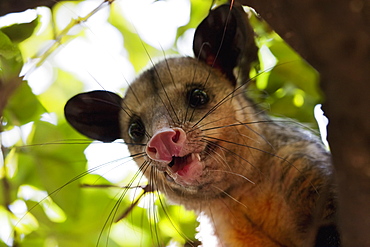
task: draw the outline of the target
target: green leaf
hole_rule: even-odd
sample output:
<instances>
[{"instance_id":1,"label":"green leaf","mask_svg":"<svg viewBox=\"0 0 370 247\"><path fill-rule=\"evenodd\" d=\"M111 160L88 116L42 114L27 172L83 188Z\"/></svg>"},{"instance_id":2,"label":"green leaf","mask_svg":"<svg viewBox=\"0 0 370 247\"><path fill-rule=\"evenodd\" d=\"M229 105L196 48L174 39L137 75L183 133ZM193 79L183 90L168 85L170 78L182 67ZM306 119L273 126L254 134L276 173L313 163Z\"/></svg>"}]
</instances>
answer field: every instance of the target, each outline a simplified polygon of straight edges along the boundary
<instances>
[{"instance_id":1,"label":"green leaf","mask_svg":"<svg viewBox=\"0 0 370 247\"><path fill-rule=\"evenodd\" d=\"M14 45L10 38L3 32L0 29L0 56L1 56L6 59L10 59L20 54L20 52L16 45Z\"/></svg>"},{"instance_id":2,"label":"green leaf","mask_svg":"<svg viewBox=\"0 0 370 247\"><path fill-rule=\"evenodd\" d=\"M26 82L22 82L18 87L15 92L10 99L4 111L4 115L9 124L20 126L40 118L41 115L46 112L45 109L34 94L29 86Z\"/></svg>"},{"instance_id":3,"label":"green leaf","mask_svg":"<svg viewBox=\"0 0 370 247\"><path fill-rule=\"evenodd\" d=\"M39 22L37 17L36 19L29 23L24 23L16 24L9 26L1 28L0 31L7 35L12 42L19 43L30 37L33 33Z\"/></svg>"},{"instance_id":4,"label":"green leaf","mask_svg":"<svg viewBox=\"0 0 370 247\"><path fill-rule=\"evenodd\" d=\"M18 48L15 44L13 44L11 40L7 35L0 31L0 77L3 81L4 85L5 84L13 78L18 76L20 72L23 65L23 62L20 50ZM1 87L1 82L0 85Z\"/></svg>"}]
</instances>

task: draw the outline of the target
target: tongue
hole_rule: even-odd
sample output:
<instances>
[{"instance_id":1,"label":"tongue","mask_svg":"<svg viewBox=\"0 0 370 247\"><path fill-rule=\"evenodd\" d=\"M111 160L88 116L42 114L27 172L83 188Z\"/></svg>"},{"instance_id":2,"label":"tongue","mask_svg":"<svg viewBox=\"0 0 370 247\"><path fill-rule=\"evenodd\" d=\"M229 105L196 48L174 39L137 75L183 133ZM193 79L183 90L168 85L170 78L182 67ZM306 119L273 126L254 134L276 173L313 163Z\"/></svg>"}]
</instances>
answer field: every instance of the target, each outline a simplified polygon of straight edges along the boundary
<instances>
[{"instance_id":1,"label":"tongue","mask_svg":"<svg viewBox=\"0 0 370 247\"><path fill-rule=\"evenodd\" d=\"M190 165L192 161L190 155L188 155L184 157L174 157L173 160L170 165L171 169L173 173L178 173L180 176L185 173L189 169L189 165Z\"/></svg>"},{"instance_id":2,"label":"tongue","mask_svg":"<svg viewBox=\"0 0 370 247\"><path fill-rule=\"evenodd\" d=\"M187 185L193 184L197 181L201 174L203 169L202 163L201 163L199 154L190 154L184 157L174 157L172 163L171 161L172 166L170 167L169 168L169 172L171 176L175 181L179 183L183 183Z\"/></svg>"}]
</instances>

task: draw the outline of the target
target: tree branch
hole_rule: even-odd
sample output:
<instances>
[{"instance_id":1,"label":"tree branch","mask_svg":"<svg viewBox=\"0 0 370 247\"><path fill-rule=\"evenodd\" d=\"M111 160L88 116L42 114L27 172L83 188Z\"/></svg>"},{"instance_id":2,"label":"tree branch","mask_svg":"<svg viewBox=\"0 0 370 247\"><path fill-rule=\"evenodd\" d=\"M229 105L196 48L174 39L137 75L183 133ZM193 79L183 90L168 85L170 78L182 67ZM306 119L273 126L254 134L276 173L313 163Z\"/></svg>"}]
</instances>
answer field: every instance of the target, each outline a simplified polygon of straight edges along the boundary
<instances>
[{"instance_id":1,"label":"tree branch","mask_svg":"<svg viewBox=\"0 0 370 247\"><path fill-rule=\"evenodd\" d=\"M274 30L320 72L321 78L321 85L326 97L324 108L330 120L328 131L328 137L331 148L339 189L339 220L344 246L370 246L370 240L368 232L370 228L369 212L370 198L370 125L369 109L370 59L370 2L363 0L342 1L318 0L300 0L292 1L276 0L272 1L254 0L242 0L238 2L252 7L271 25Z\"/></svg>"}]
</instances>

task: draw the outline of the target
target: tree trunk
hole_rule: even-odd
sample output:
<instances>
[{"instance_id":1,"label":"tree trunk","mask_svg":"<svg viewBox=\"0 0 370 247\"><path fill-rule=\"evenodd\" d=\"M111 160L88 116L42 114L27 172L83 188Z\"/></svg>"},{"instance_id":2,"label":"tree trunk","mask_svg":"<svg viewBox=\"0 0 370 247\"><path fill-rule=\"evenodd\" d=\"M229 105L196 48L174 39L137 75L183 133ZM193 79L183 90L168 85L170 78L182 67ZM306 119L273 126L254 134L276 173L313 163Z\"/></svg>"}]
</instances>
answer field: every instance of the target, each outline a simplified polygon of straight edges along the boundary
<instances>
[{"instance_id":1,"label":"tree trunk","mask_svg":"<svg viewBox=\"0 0 370 247\"><path fill-rule=\"evenodd\" d=\"M254 0L240 0L242 4L253 7L271 26L286 41L312 65L318 70L321 76L321 85L326 97L324 105L324 110L330 121L328 128L328 136L333 158L339 190L339 222L343 246L370 246L370 115L370 102L369 98L370 88L370 0L339 1L323 0L300 0L292 1L276 0L272 1Z\"/></svg>"}]
</instances>

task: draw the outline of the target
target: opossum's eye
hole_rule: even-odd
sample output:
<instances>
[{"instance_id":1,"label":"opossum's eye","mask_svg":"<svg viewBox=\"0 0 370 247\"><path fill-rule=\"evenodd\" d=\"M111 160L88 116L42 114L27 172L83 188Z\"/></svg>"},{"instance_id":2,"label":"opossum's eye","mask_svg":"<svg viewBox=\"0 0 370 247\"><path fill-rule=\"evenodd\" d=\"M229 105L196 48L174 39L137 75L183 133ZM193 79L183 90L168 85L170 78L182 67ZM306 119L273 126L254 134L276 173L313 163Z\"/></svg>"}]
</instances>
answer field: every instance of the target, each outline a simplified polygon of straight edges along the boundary
<instances>
[{"instance_id":1,"label":"opossum's eye","mask_svg":"<svg viewBox=\"0 0 370 247\"><path fill-rule=\"evenodd\" d=\"M142 121L139 117L135 116L134 116L131 121L130 125L129 126L128 133L130 137L134 142L138 142L142 141L145 135L145 127Z\"/></svg>"},{"instance_id":2,"label":"opossum's eye","mask_svg":"<svg viewBox=\"0 0 370 247\"><path fill-rule=\"evenodd\" d=\"M204 90L200 89L194 89L190 91L189 90L188 97L190 107L195 108L201 107L202 106L208 103L209 99L208 95L207 94Z\"/></svg>"}]
</instances>

